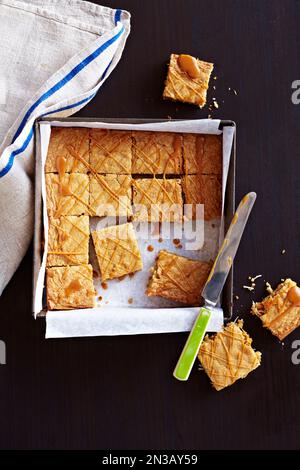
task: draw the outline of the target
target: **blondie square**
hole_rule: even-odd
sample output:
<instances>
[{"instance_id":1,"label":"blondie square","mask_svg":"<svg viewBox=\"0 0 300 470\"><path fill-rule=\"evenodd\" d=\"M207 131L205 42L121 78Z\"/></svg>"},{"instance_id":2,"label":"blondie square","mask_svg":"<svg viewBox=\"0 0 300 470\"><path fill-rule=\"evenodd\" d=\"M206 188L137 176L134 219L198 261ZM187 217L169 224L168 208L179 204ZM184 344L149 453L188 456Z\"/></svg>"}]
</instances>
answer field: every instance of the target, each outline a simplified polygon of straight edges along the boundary
<instances>
[{"instance_id":1,"label":"blondie square","mask_svg":"<svg viewBox=\"0 0 300 470\"><path fill-rule=\"evenodd\" d=\"M200 305L201 301L201 291L206 281L212 266L212 262L197 261L162 250L157 257L151 278L150 278L146 292L147 296L159 296L189 305Z\"/></svg>"},{"instance_id":2,"label":"blondie square","mask_svg":"<svg viewBox=\"0 0 300 470\"><path fill-rule=\"evenodd\" d=\"M185 174L189 175L198 174L208 174L222 175L222 135L183 134L183 153Z\"/></svg>"},{"instance_id":3,"label":"blondie square","mask_svg":"<svg viewBox=\"0 0 300 470\"><path fill-rule=\"evenodd\" d=\"M99 216L127 216L132 215L131 204L131 195L132 191L131 186L131 176L127 175L113 175L90 175L90 208L94 215Z\"/></svg>"},{"instance_id":4,"label":"blondie square","mask_svg":"<svg viewBox=\"0 0 300 470\"><path fill-rule=\"evenodd\" d=\"M232 322L228 324L224 330L211 337L206 336L200 348L198 357L204 369L211 381L213 387L218 391L233 384L237 380L245 377L260 365L261 359L261 353L254 350L251 345L252 341L250 337L242 328L244 323L240 321L236 323Z\"/></svg>"},{"instance_id":5,"label":"blondie square","mask_svg":"<svg viewBox=\"0 0 300 470\"><path fill-rule=\"evenodd\" d=\"M90 163L92 171L101 174L131 174L132 154L132 150L131 131L120 131L101 129L91 129L90 134Z\"/></svg>"},{"instance_id":6,"label":"blondie square","mask_svg":"<svg viewBox=\"0 0 300 470\"><path fill-rule=\"evenodd\" d=\"M88 264L89 240L89 216L63 216L57 219L50 217L49 220L48 245L47 266L60 266L73 265Z\"/></svg>"},{"instance_id":7,"label":"blondie square","mask_svg":"<svg viewBox=\"0 0 300 470\"><path fill-rule=\"evenodd\" d=\"M89 162L89 129L83 128L66 128L52 127L51 134L45 166L46 173L60 173L69 172L87 173Z\"/></svg>"},{"instance_id":8,"label":"blondie square","mask_svg":"<svg viewBox=\"0 0 300 470\"><path fill-rule=\"evenodd\" d=\"M191 56L183 54L179 55L175 54L171 54L168 70L167 78L165 84L165 88L163 94L163 98L189 103L197 105L201 108L206 104L207 91L211 74L213 69L213 64L211 63L205 62Z\"/></svg>"},{"instance_id":9,"label":"blondie square","mask_svg":"<svg viewBox=\"0 0 300 470\"><path fill-rule=\"evenodd\" d=\"M92 265L86 265L75 266L53 267L48 268L46 273L47 303L48 309L53 310L60 310L95 307L95 291L93 283L93 274Z\"/></svg>"},{"instance_id":10,"label":"blondie square","mask_svg":"<svg viewBox=\"0 0 300 470\"><path fill-rule=\"evenodd\" d=\"M181 186L181 181L178 179L162 179L150 178L148 179L137 179L133 180L133 193L134 215L134 219L140 221L150 221L154 222L163 221L182 221L182 216L183 204Z\"/></svg>"},{"instance_id":11,"label":"blondie square","mask_svg":"<svg viewBox=\"0 0 300 470\"><path fill-rule=\"evenodd\" d=\"M159 175L166 174L180 174L182 171L182 134L163 132L153 132L139 131L133 133L132 173L137 174Z\"/></svg>"},{"instance_id":12,"label":"blondie square","mask_svg":"<svg viewBox=\"0 0 300 470\"><path fill-rule=\"evenodd\" d=\"M278 287L268 296L261 302L252 303L252 313L260 318L264 326L270 330L272 334L282 340L299 326L300 326L300 289L295 282L290 279L286 279L285 281L278 285Z\"/></svg>"},{"instance_id":13,"label":"blondie square","mask_svg":"<svg viewBox=\"0 0 300 470\"><path fill-rule=\"evenodd\" d=\"M199 217L197 213L197 204L204 204L204 219L209 220L219 218L221 215L222 193L222 187L221 178L217 175L188 175L183 178L183 189L186 204L192 204L192 218L195 219Z\"/></svg>"},{"instance_id":14,"label":"blondie square","mask_svg":"<svg viewBox=\"0 0 300 470\"><path fill-rule=\"evenodd\" d=\"M139 270L143 268L142 260L132 224L130 223L120 225L107 227L97 231L92 232L92 237L101 273L101 280L104 281L110 279L121 277Z\"/></svg>"},{"instance_id":15,"label":"blondie square","mask_svg":"<svg viewBox=\"0 0 300 470\"><path fill-rule=\"evenodd\" d=\"M45 175L46 183L46 194L48 215L57 218L63 215L90 215L89 204L89 177L85 174L76 173L66 174L61 178L58 174L49 173Z\"/></svg>"}]
</instances>

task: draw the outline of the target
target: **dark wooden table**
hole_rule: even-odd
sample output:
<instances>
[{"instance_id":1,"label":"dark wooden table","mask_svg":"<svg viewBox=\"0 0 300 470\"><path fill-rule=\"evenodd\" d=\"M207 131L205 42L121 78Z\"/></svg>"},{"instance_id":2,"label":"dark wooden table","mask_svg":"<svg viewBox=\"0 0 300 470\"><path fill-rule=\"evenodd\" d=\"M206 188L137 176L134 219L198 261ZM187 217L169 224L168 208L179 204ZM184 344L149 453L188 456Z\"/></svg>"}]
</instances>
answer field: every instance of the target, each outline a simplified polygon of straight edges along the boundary
<instances>
[{"instance_id":1,"label":"dark wooden table","mask_svg":"<svg viewBox=\"0 0 300 470\"><path fill-rule=\"evenodd\" d=\"M237 124L237 200L248 190L257 190L258 199L236 259L234 280L235 292L239 297L235 305L235 314L245 319L245 327L254 339L254 346L263 352L262 366L245 380L222 392L214 392L206 376L195 367L188 383L179 383L172 378L172 370L186 338L186 334L179 334L60 340L44 340L44 321L34 321L31 316L32 253L30 249L16 274L0 299L0 338L7 343L7 365L0 367L0 447L4 449L164 449L292 449L300 447L300 367L291 363L292 342L300 337L300 329L290 335L282 345L249 314L252 298L260 299L264 292L263 280L258 281L254 295L241 289L249 275L263 274L263 279L275 284L288 275L300 282L299 255L300 186L299 182L300 107L291 103L291 82L300 78L300 38L299 34L300 2L296 0L125 0L100 2L109 6L127 9L132 12L132 32L121 62L96 97L80 114L84 116L174 118L204 118L209 111L161 100L166 62L171 52L187 52L216 63L216 91L210 90L210 99L215 95L221 107L213 113L214 117L234 120ZM229 89L237 89L237 96Z\"/></svg>"}]
</instances>

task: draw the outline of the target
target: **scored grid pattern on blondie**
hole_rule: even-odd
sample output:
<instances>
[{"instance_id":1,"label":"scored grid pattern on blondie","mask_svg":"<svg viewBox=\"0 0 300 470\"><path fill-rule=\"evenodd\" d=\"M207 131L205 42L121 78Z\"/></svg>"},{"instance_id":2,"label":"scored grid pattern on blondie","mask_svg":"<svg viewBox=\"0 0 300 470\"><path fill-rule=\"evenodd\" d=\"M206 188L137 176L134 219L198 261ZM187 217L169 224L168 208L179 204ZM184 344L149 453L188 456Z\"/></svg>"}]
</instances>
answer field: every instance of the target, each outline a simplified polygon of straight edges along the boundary
<instances>
[{"instance_id":1,"label":"scored grid pattern on blondie","mask_svg":"<svg viewBox=\"0 0 300 470\"><path fill-rule=\"evenodd\" d=\"M163 94L163 98L194 104L202 108L206 104L207 91L210 78L213 67L213 63L204 62L199 59L195 59L200 72L199 78L191 78L186 72L182 71L178 64L179 55L175 54L171 54L165 86Z\"/></svg>"},{"instance_id":2,"label":"scored grid pattern on blondie","mask_svg":"<svg viewBox=\"0 0 300 470\"><path fill-rule=\"evenodd\" d=\"M63 216L57 219L50 217L49 220L48 243L47 266L56 266L73 265L88 264L89 234L89 216Z\"/></svg>"},{"instance_id":3,"label":"scored grid pattern on blondie","mask_svg":"<svg viewBox=\"0 0 300 470\"><path fill-rule=\"evenodd\" d=\"M92 236L99 265L101 273L101 278L103 281L123 276L134 272L138 270L142 269L142 261L135 234L132 223L127 223L125 224L109 227L99 230L93 231Z\"/></svg>"},{"instance_id":4,"label":"scored grid pattern on blondie","mask_svg":"<svg viewBox=\"0 0 300 470\"><path fill-rule=\"evenodd\" d=\"M198 357L205 371L209 377L214 388L218 391L233 384L237 380L245 377L260 365L261 357L261 352L255 352L251 345L252 340L246 332L242 328L244 322L240 321L236 323L232 322L228 324L224 330L212 337L206 337L201 346L199 352Z\"/></svg>"},{"instance_id":5,"label":"scored grid pattern on blondie","mask_svg":"<svg viewBox=\"0 0 300 470\"><path fill-rule=\"evenodd\" d=\"M110 179L124 177L126 182L130 181L133 188L137 188L139 179L149 186L151 203L156 203L170 205L178 203L182 207L183 201L180 180L173 180L172 176L183 177L185 166L183 162L184 147L182 134L159 132L148 133L140 132L142 141L154 149L154 157L156 150L157 158L150 159L146 152L142 149L138 153L135 139L139 133L93 129L83 131L85 137L80 140L79 129L64 128L56 148L64 151L55 158L55 152L51 151L49 164L45 167L46 177L47 207L49 216L57 218L65 216L97 215L101 216L95 208L98 204L103 188L103 183L106 178ZM87 132L91 135L94 131L98 139L101 135L102 141L92 144L93 139L90 139L90 149L88 159L82 145L85 149L85 139ZM110 203L114 206L119 195L119 191L114 189L108 191L108 197L106 203ZM159 220L181 220L182 208L178 215L164 216L164 210L160 211ZM131 217L131 200L127 206L127 200L124 205L120 204L120 216L126 207L127 217ZM92 203L91 190L92 184L95 188L96 198ZM110 161L110 167L101 171L99 167ZM156 187L160 188L152 201L151 192ZM63 171L58 166L58 157L63 160ZM67 131L75 137L75 144L72 143ZM93 145L103 153L92 152ZM127 198L131 199L132 188L130 187ZM141 171L141 175L135 174L134 169ZM65 146L62 136L66 135ZM105 190L110 187L104 182ZM97 182L100 188L97 196ZM59 139L55 132L53 138ZM133 153L138 159L132 159ZM97 155L103 156L97 160ZM159 138L153 138L158 134ZM145 197L149 201L149 195ZM137 162L141 165L139 169ZM144 200L145 195L140 198ZM108 145L107 149L103 144Z\"/></svg>"},{"instance_id":6,"label":"scored grid pattern on blondie","mask_svg":"<svg viewBox=\"0 0 300 470\"><path fill-rule=\"evenodd\" d=\"M201 291L206 281L212 266L212 262L208 262L193 260L161 249L156 260L153 272L148 284L147 291L147 296L159 295L166 298L184 303L188 305L200 305L201 301Z\"/></svg>"}]
</instances>

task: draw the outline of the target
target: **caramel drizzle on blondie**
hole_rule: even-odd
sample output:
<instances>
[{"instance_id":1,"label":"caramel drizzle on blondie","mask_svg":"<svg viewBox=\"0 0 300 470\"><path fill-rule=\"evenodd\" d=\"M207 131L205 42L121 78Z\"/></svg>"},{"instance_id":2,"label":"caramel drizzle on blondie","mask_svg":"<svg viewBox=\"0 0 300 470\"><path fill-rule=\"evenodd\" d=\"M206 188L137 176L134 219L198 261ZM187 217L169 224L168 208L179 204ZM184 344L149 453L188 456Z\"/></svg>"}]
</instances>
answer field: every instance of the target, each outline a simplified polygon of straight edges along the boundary
<instances>
[{"instance_id":1,"label":"caramel drizzle on blondie","mask_svg":"<svg viewBox=\"0 0 300 470\"><path fill-rule=\"evenodd\" d=\"M75 224L70 220L67 221L73 226L70 231L64 230L61 226L51 221L51 225L57 229L59 239L62 235L65 236L67 235L67 239L72 239L75 243L75 247L74 251L69 251L68 252L54 249L55 250L48 250L48 255L60 255L65 257L72 262L78 262L77 256L84 256L85 253L82 251L75 251L78 247L79 248L84 241L89 238L89 233L87 233L83 230L79 226ZM78 241L72 234L73 229L82 234L82 238ZM66 241L63 238L62 241Z\"/></svg>"},{"instance_id":2,"label":"caramel drizzle on blondie","mask_svg":"<svg viewBox=\"0 0 300 470\"><path fill-rule=\"evenodd\" d=\"M171 152L167 150L166 146L158 144L155 132L153 132L148 135L144 148L150 145L154 146L155 150L150 154L148 154L134 142L134 137L132 140L132 147L135 151L133 153L133 166L137 166L135 173L140 173L141 168L137 164L138 160L141 160L141 164L146 166L151 174L154 176L160 172L160 168L163 164L162 172L165 178L167 172L170 165L171 172L177 174L181 170L182 148L182 138L181 134L174 134L173 139L173 148ZM162 153L162 147L165 155L167 152L167 159L163 158ZM179 168L176 168L177 158L178 158L180 164Z\"/></svg>"},{"instance_id":3,"label":"caramel drizzle on blondie","mask_svg":"<svg viewBox=\"0 0 300 470\"><path fill-rule=\"evenodd\" d=\"M201 356L208 356L209 361L205 368L214 385L221 387L228 384L227 383L228 378L231 384L238 379L240 370L249 371L253 369L257 361L257 356L253 354L253 362L250 364L243 364L246 346L248 344L243 331L240 335L234 332L234 326L228 325L222 332L217 334L214 338L206 340L200 350ZM241 342L241 348L239 356L237 360L232 356L231 351L235 342ZM214 369L215 359L226 368L228 375L224 375L224 373L218 373ZM224 354L216 354L216 347L218 343L218 338L223 347ZM229 338L229 344L227 345L224 338Z\"/></svg>"},{"instance_id":4,"label":"caramel drizzle on blondie","mask_svg":"<svg viewBox=\"0 0 300 470\"><path fill-rule=\"evenodd\" d=\"M93 136L91 134L91 140L93 140L94 145L106 153L117 165L121 167L124 173L127 174L128 170L128 168L123 164L122 159L117 159L115 155L113 153L118 147L129 139L131 144L131 138L127 133L121 136L119 140L108 150L105 146L105 142L109 139L108 138L111 134L107 128L107 131L103 138L101 143ZM100 158L94 170L97 174L97 169L98 169L101 164L102 166L105 159L105 157L100 160Z\"/></svg>"},{"instance_id":5,"label":"caramel drizzle on blondie","mask_svg":"<svg viewBox=\"0 0 300 470\"><path fill-rule=\"evenodd\" d=\"M96 250L97 255L101 261L106 261L107 263L104 267L101 263L101 268L102 279L104 279L111 277L106 275L109 273L111 265L114 261L116 254L120 254L120 249L122 252L122 256L120 260L118 260L118 265L121 266L123 261L125 257L125 253L129 253L131 256L131 264L129 268L123 269L124 273L128 274L127 273L135 271L137 265L140 260L140 253L134 249L129 247L127 243L122 243L122 240L119 236L121 230L123 230L118 227L122 227L122 225L116 227L116 233L115 237L108 237L102 240L105 242L105 251L100 250ZM108 254L110 248L110 244L114 244L114 248L112 253L109 257ZM128 240L128 230L126 227L126 234ZM118 277L122 276L121 273Z\"/></svg>"}]
</instances>

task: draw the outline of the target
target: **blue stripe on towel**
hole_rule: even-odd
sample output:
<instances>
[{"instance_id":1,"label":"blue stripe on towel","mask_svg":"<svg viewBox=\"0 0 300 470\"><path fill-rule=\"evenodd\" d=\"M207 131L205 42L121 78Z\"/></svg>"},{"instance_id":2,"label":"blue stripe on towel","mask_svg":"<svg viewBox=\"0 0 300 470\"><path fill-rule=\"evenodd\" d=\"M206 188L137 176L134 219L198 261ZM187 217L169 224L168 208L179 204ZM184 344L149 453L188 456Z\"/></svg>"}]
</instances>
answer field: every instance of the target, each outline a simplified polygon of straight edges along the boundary
<instances>
[{"instance_id":1,"label":"blue stripe on towel","mask_svg":"<svg viewBox=\"0 0 300 470\"><path fill-rule=\"evenodd\" d=\"M70 71L66 76L50 89L46 92L29 108L13 138L12 144L20 134L24 128L28 119L36 107L61 88L97 57L120 37L124 31L123 25L119 32L113 37L107 41ZM28 135L20 148L15 150L11 153L7 164L0 172L0 178L6 175L12 167L15 157L26 150L33 136L33 126ZM92 99L95 93L84 100L57 110L44 114L46 115L55 113L78 106ZM110 63L107 68L103 73L102 78L104 77L110 65Z\"/></svg>"},{"instance_id":2,"label":"blue stripe on towel","mask_svg":"<svg viewBox=\"0 0 300 470\"><path fill-rule=\"evenodd\" d=\"M30 130L30 131L21 148L11 153L8 163L5 168L3 168L0 172L0 178L6 175L11 168L13 164L15 156L25 151L33 137L33 126ZM51 111L48 113L43 114L42 116L45 116L56 113L76 107L77 107L89 101L94 97L96 93L94 93L90 95L90 96L71 105L68 105L59 109Z\"/></svg>"},{"instance_id":3,"label":"blue stripe on towel","mask_svg":"<svg viewBox=\"0 0 300 470\"><path fill-rule=\"evenodd\" d=\"M27 121L32 113L40 104L51 96L56 92L61 89L64 85L70 81L83 69L88 65L95 59L105 50L119 38L124 31L124 27L122 27L120 31L113 37L107 41L92 53L76 66L62 79L46 92L29 108L21 122L13 138L12 144L20 134L25 126Z\"/></svg>"},{"instance_id":4,"label":"blue stripe on towel","mask_svg":"<svg viewBox=\"0 0 300 470\"><path fill-rule=\"evenodd\" d=\"M117 9L115 12L115 23L116 25L119 20L120 22L122 11L121 9Z\"/></svg>"},{"instance_id":5,"label":"blue stripe on towel","mask_svg":"<svg viewBox=\"0 0 300 470\"><path fill-rule=\"evenodd\" d=\"M0 172L0 178L6 175L9 171L13 165L14 160L15 156L16 156L26 150L33 136L33 128L32 126L29 133L22 146L11 153L9 160L7 164Z\"/></svg>"}]
</instances>

